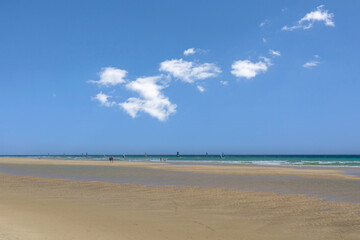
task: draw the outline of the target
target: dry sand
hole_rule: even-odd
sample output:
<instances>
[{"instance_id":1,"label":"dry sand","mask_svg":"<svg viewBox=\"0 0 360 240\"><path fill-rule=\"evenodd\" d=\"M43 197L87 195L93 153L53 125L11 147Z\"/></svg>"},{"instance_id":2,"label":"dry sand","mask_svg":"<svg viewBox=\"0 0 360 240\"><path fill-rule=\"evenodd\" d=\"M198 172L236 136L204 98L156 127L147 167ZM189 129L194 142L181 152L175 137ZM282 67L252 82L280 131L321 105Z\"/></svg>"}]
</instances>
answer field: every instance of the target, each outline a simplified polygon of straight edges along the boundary
<instances>
[{"instance_id":1,"label":"dry sand","mask_svg":"<svg viewBox=\"0 0 360 240\"><path fill-rule=\"evenodd\" d=\"M279 239L360 239L360 203L326 201L317 197L310 197L303 194L280 194L268 192L258 192L209 187L185 186L160 186L125 183L115 183L100 181L86 181L27 176L17 176L0 173L0 239L143 239ZM357 177L346 175L338 170L313 170L265 167L251 167L231 169L233 167L204 165L195 166L145 163L124 163L114 163L111 169L119 170L124 169L129 173L146 174L146 171L138 171L134 169L156 169L165 175L163 181L170 180L175 171L208 173L209 181L218 174L227 175L231 174L260 176L297 176L299 180L307 178L314 182L323 181L331 181L340 182L342 186L356 189ZM79 162L52 160L0 159L0 169L14 165L25 166L54 166L59 172L68 170L65 165L78 166L109 167L110 163L104 162ZM184 177L190 178L194 175L183 174Z\"/></svg>"}]
</instances>

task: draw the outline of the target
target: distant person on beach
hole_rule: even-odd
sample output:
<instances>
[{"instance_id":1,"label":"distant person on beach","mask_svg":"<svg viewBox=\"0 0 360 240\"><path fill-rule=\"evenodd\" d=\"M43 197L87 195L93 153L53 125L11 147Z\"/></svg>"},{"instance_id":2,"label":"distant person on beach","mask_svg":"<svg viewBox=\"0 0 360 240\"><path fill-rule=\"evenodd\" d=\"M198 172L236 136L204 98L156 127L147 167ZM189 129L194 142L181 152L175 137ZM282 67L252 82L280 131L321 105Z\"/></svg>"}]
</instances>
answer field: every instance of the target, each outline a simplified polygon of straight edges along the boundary
<instances>
[{"instance_id":1,"label":"distant person on beach","mask_svg":"<svg viewBox=\"0 0 360 240\"><path fill-rule=\"evenodd\" d=\"M110 163L113 163L113 156L110 156L109 159Z\"/></svg>"}]
</instances>

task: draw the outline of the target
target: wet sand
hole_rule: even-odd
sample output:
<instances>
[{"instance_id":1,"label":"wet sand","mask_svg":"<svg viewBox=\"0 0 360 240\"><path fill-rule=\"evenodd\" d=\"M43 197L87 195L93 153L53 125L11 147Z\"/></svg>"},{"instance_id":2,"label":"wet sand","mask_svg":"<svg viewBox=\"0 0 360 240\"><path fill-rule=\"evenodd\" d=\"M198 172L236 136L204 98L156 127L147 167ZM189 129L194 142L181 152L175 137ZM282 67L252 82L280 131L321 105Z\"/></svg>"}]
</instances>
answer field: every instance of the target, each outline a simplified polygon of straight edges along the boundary
<instances>
[{"instance_id":1,"label":"wet sand","mask_svg":"<svg viewBox=\"0 0 360 240\"><path fill-rule=\"evenodd\" d=\"M356 176L347 175L338 169L333 170L299 169L271 167L242 167L203 165L175 165L160 163L105 162L17 159L0 159L0 239L236 239L360 239L360 179Z\"/></svg>"}]
</instances>

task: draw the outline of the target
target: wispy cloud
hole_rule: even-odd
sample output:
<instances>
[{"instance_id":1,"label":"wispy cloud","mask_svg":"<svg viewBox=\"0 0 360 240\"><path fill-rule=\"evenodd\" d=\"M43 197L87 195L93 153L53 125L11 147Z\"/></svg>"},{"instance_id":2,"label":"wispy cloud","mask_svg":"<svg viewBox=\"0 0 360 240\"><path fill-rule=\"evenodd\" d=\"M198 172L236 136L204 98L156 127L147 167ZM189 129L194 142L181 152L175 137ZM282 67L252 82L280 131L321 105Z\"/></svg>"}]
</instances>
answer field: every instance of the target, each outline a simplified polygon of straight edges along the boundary
<instances>
[{"instance_id":1,"label":"wispy cloud","mask_svg":"<svg viewBox=\"0 0 360 240\"><path fill-rule=\"evenodd\" d=\"M220 83L222 85L227 86L229 84L228 81L225 81L221 80Z\"/></svg>"},{"instance_id":2,"label":"wispy cloud","mask_svg":"<svg viewBox=\"0 0 360 240\"><path fill-rule=\"evenodd\" d=\"M269 23L269 20L267 19L265 20L259 24L260 29L261 28L265 25Z\"/></svg>"},{"instance_id":3,"label":"wispy cloud","mask_svg":"<svg viewBox=\"0 0 360 240\"><path fill-rule=\"evenodd\" d=\"M101 85L106 87L113 86L124 83L126 82L125 78L127 74L127 71L120 69L119 69L112 67L106 67L99 73L100 77L100 80L96 81L92 80L88 81L89 83L93 83Z\"/></svg>"},{"instance_id":4,"label":"wispy cloud","mask_svg":"<svg viewBox=\"0 0 360 240\"><path fill-rule=\"evenodd\" d=\"M262 56L262 60L257 62L252 62L249 60L241 60L235 61L232 65L232 69L231 73L237 77L242 78L250 79L254 77L260 73L266 72L268 69L268 67L272 65L269 59Z\"/></svg>"},{"instance_id":5,"label":"wispy cloud","mask_svg":"<svg viewBox=\"0 0 360 240\"><path fill-rule=\"evenodd\" d=\"M305 68L312 68L317 66L320 62L318 61L309 61L303 64L304 69Z\"/></svg>"},{"instance_id":6,"label":"wispy cloud","mask_svg":"<svg viewBox=\"0 0 360 240\"><path fill-rule=\"evenodd\" d=\"M167 60L161 63L159 70L165 72L169 74L175 78L179 79L184 82L190 83L194 83L196 81L214 77L218 76L221 72L219 67L212 63L197 63L189 61L185 61L182 59L173 59L171 60Z\"/></svg>"},{"instance_id":7,"label":"wispy cloud","mask_svg":"<svg viewBox=\"0 0 360 240\"><path fill-rule=\"evenodd\" d=\"M320 57L319 55L314 55L314 58L316 58L307 62L302 65L305 68L312 68L317 66L321 63L317 60L321 58Z\"/></svg>"},{"instance_id":8,"label":"wispy cloud","mask_svg":"<svg viewBox=\"0 0 360 240\"><path fill-rule=\"evenodd\" d=\"M107 99L111 98L111 96L105 94L101 92L99 93L94 97L92 97L92 100L98 101L102 106L110 107L116 104L115 102L111 102Z\"/></svg>"},{"instance_id":9,"label":"wispy cloud","mask_svg":"<svg viewBox=\"0 0 360 240\"><path fill-rule=\"evenodd\" d=\"M204 92L205 90L205 88L203 86L197 85L197 88L200 92Z\"/></svg>"},{"instance_id":10,"label":"wispy cloud","mask_svg":"<svg viewBox=\"0 0 360 240\"><path fill-rule=\"evenodd\" d=\"M327 26L335 27L335 24L333 18L334 18L334 14L333 13L329 13L328 10L324 10L324 5L319 5L316 10L308 13L302 18L298 21L296 25L290 27L286 26L284 26L281 30L290 31L297 29L309 29L313 27L315 22L323 22Z\"/></svg>"},{"instance_id":11,"label":"wispy cloud","mask_svg":"<svg viewBox=\"0 0 360 240\"><path fill-rule=\"evenodd\" d=\"M190 48L186 50L182 53L186 56L191 55L192 55L196 53L197 51L197 50L193 48Z\"/></svg>"},{"instance_id":12,"label":"wispy cloud","mask_svg":"<svg viewBox=\"0 0 360 240\"><path fill-rule=\"evenodd\" d=\"M196 54L206 54L210 51L209 50L197 48L190 48L185 50L184 50L183 54L185 55L183 56L188 56Z\"/></svg>"},{"instance_id":13,"label":"wispy cloud","mask_svg":"<svg viewBox=\"0 0 360 240\"><path fill-rule=\"evenodd\" d=\"M267 43L267 39L266 38L262 38L263 43Z\"/></svg>"},{"instance_id":14,"label":"wispy cloud","mask_svg":"<svg viewBox=\"0 0 360 240\"><path fill-rule=\"evenodd\" d=\"M166 121L170 115L176 112L177 105L170 102L169 98L165 96L162 92L163 89L167 87L167 85L161 82L163 76L154 76L148 77L139 78L127 84L126 83L126 88L131 91L138 93L140 97L133 97L129 98L124 102L119 104L120 107L126 111L131 117L135 118L139 112L144 112L156 118L161 121Z\"/></svg>"},{"instance_id":15,"label":"wispy cloud","mask_svg":"<svg viewBox=\"0 0 360 240\"><path fill-rule=\"evenodd\" d=\"M280 55L281 57L281 52L279 51L277 51L270 49L269 52L271 55L279 57Z\"/></svg>"}]
</instances>

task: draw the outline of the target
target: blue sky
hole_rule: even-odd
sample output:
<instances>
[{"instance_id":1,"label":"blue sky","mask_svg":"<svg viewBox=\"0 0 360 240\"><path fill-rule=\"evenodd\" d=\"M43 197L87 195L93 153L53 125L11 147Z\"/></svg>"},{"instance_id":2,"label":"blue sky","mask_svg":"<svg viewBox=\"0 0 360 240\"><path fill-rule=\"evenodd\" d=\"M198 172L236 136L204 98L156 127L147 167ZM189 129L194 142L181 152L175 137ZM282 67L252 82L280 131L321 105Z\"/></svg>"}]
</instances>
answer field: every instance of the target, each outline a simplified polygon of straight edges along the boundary
<instances>
[{"instance_id":1,"label":"blue sky","mask_svg":"<svg viewBox=\"0 0 360 240\"><path fill-rule=\"evenodd\" d=\"M351 154L360 153L360 70L359 66L360 46L359 17L360 1L227 1L128 1L0 1L0 88L0 154L81 154L150 153L192 153L289 154L344 153Z\"/></svg>"}]
</instances>

